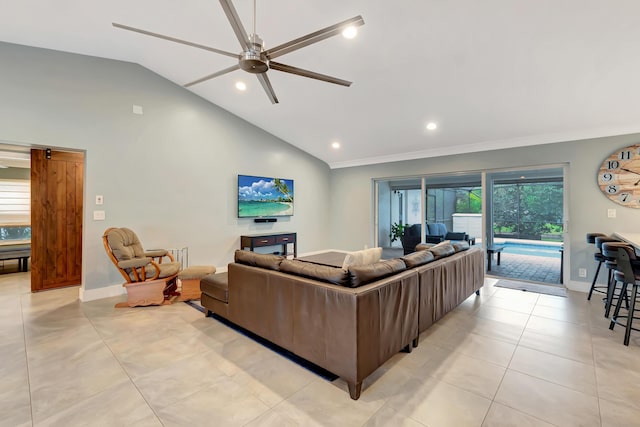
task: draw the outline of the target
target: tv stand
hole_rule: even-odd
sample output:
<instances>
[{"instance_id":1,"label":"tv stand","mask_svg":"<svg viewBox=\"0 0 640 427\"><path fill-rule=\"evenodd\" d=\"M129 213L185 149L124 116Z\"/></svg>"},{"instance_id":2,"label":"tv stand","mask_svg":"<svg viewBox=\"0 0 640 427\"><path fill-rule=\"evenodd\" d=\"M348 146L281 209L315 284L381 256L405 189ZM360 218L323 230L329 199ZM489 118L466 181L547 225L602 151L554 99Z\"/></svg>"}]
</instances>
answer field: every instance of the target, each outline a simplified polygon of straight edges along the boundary
<instances>
[{"instance_id":1,"label":"tv stand","mask_svg":"<svg viewBox=\"0 0 640 427\"><path fill-rule=\"evenodd\" d=\"M297 233L287 232L281 232L277 233L269 233L245 235L241 235L240 249L244 250L248 248L251 252L257 247L280 246L282 247L280 254L284 256L293 255L294 258L297 257ZM288 245L293 244L293 253L288 253Z\"/></svg>"}]
</instances>

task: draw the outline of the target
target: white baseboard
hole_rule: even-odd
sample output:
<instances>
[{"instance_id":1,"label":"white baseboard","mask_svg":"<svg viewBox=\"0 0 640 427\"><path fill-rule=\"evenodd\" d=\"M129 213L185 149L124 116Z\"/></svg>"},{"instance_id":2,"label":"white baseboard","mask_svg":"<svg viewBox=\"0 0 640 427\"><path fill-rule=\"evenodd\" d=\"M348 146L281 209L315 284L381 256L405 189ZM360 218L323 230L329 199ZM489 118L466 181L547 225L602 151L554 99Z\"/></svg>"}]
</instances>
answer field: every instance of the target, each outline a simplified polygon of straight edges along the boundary
<instances>
[{"instance_id":1,"label":"white baseboard","mask_svg":"<svg viewBox=\"0 0 640 427\"><path fill-rule=\"evenodd\" d=\"M113 297L117 296L126 295L126 291L125 287L121 284L117 284L104 287L93 289L86 290L82 285L79 289L79 301L84 302L92 301L100 299ZM227 265L223 266L225 267L216 268L216 273L222 273L227 271Z\"/></svg>"},{"instance_id":2,"label":"white baseboard","mask_svg":"<svg viewBox=\"0 0 640 427\"><path fill-rule=\"evenodd\" d=\"M88 290L83 287L80 287L79 292L79 298L81 302L85 302L92 301L100 299L113 297L122 295L126 294L126 289L120 284L94 289L90 289Z\"/></svg>"},{"instance_id":3,"label":"white baseboard","mask_svg":"<svg viewBox=\"0 0 640 427\"><path fill-rule=\"evenodd\" d=\"M588 293L590 288L591 284L586 282L570 281L569 282L565 284L565 285L568 290L580 292L584 293Z\"/></svg>"}]
</instances>

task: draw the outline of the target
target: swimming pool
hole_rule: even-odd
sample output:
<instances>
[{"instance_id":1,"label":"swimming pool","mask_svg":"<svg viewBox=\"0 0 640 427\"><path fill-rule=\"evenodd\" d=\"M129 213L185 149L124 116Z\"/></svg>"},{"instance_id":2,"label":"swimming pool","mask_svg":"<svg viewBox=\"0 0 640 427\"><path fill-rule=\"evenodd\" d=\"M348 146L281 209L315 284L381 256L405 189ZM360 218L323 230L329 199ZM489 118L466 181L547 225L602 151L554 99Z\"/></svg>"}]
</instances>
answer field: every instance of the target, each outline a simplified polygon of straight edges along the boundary
<instances>
[{"instance_id":1,"label":"swimming pool","mask_svg":"<svg viewBox=\"0 0 640 427\"><path fill-rule=\"evenodd\" d=\"M504 253L533 256L538 256L554 258L561 258L560 250L562 246L558 245L554 245L542 242L538 243L527 243L515 241L506 241L500 243L496 242L496 243L504 246L503 254Z\"/></svg>"}]
</instances>

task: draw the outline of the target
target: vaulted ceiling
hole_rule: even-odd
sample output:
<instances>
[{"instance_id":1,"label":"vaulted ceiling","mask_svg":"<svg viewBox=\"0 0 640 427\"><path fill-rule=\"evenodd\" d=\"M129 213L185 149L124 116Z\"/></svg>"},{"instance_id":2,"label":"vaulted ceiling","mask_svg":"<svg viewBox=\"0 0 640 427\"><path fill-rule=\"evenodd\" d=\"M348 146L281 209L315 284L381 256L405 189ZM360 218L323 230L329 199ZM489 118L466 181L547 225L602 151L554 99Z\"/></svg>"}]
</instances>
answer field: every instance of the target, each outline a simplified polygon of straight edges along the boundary
<instances>
[{"instance_id":1,"label":"vaulted ceiling","mask_svg":"<svg viewBox=\"0 0 640 427\"><path fill-rule=\"evenodd\" d=\"M238 70L187 89L330 164L331 168L620 134L640 132L638 100L640 96L640 24L640 2L633 0L604 1L600 0L406 0L401 2L317 0L257 0L256 31L269 48L360 14L366 23L352 41L338 35L277 58L279 62L352 81L348 88L272 70L267 73L280 103L272 105L255 76ZM1 1L0 37L2 41L138 63L180 85L238 63L234 58L112 27L115 22L236 53L242 51L218 0L55 1ZM239 16L248 32L253 31L253 0L233 0ZM234 84L242 79L248 88L240 93ZM435 130L425 129L429 121L438 124ZM340 142L340 149L332 148L332 142Z\"/></svg>"}]
</instances>

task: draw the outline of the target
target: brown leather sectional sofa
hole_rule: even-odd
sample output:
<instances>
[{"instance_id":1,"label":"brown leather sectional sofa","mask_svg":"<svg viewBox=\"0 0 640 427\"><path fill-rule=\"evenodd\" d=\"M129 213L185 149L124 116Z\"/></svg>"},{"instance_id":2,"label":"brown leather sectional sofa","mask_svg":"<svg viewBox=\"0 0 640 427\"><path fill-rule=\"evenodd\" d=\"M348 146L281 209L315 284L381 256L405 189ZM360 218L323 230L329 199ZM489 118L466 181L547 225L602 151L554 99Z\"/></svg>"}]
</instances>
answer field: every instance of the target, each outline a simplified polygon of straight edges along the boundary
<instances>
[{"instance_id":1,"label":"brown leather sectional sofa","mask_svg":"<svg viewBox=\"0 0 640 427\"><path fill-rule=\"evenodd\" d=\"M470 249L461 244L456 249L451 245L443 245L433 250L416 252L398 259L381 261L367 266L350 267L348 271L338 268L245 251L236 251L235 262L228 265L228 279L222 275L214 275L211 280L201 280L201 302L208 316L213 312L246 329L343 378L347 382L351 398L358 399L364 379L400 350L411 351L412 345L417 346L419 333L425 329L481 287L484 279L483 254L479 248Z\"/></svg>"}]
</instances>

